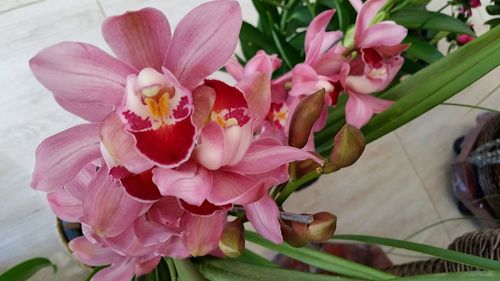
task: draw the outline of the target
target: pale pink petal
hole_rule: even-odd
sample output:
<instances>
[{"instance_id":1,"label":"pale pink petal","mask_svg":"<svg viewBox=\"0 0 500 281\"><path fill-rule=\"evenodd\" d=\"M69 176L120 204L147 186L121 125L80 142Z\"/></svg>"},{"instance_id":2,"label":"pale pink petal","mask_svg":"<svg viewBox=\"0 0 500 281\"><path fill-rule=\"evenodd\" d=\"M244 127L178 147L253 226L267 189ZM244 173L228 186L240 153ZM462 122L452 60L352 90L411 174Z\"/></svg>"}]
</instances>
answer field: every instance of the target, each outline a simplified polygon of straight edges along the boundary
<instances>
[{"instance_id":1,"label":"pale pink petal","mask_svg":"<svg viewBox=\"0 0 500 281\"><path fill-rule=\"evenodd\" d=\"M212 122L203 128L200 136L201 144L196 147L194 151L194 156L198 163L199 163L208 169L213 170L219 169L223 164L225 147L224 138L224 132L222 128L216 122Z\"/></svg>"},{"instance_id":2,"label":"pale pink petal","mask_svg":"<svg viewBox=\"0 0 500 281\"><path fill-rule=\"evenodd\" d=\"M255 201L262 195L262 190L256 188L258 184L259 180L251 178L251 177L236 173L227 171L213 171L213 186L207 200L216 205L223 205L231 203L243 204L244 203Z\"/></svg>"},{"instance_id":3,"label":"pale pink petal","mask_svg":"<svg viewBox=\"0 0 500 281\"><path fill-rule=\"evenodd\" d=\"M180 219L184 211L179 204L178 199L174 197L166 196L161 199L154 204L148 212L148 216L153 220L159 223L173 226L178 227L180 223Z\"/></svg>"},{"instance_id":4,"label":"pale pink petal","mask_svg":"<svg viewBox=\"0 0 500 281\"><path fill-rule=\"evenodd\" d=\"M142 216L134 222L134 230L138 240L141 243L145 246L150 246L159 244L163 243L169 239L172 235L179 234L173 227L169 227L165 225L147 219L146 216Z\"/></svg>"},{"instance_id":5,"label":"pale pink petal","mask_svg":"<svg viewBox=\"0 0 500 281\"><path fill-rule=\"evenodd\" d=\"M47 199L51 208L56 215L63 220L70 222L78 222L79 218L83 217L83 206L82 202L69 193L64 187L61 187L56 190L48 194L47 195Z\"/></svg>"},{"instance_id":6,"label":"pale pink petal","mask_svg":"<svg viewBox=\"0 0 500 281\"><path fill-rule=\"evenodd\" d=\"M132 227L134 221L141 213L145 205L133 199L126 193L124 188L116 182L112 177L108 175L108 170L104 167L101 168L93 179L89 184L88 191L83 203L84 211L84 217L81 221L86 224L91 226L98 235L104 237L113 237Z\"/></svg>"},{"instance_id":7,"label":"pale pink petal","mask_svg":"<svg viewBox=\"0 0 500 281\"><path fill-rule=\"evenodd\" d=\"M111 248L105 247L97 243L92 243L84 237L77 237L69 242L68 246L76 259L85 264L91 266L98 266L107 265L121 260L122 258L119 254L115 253Z\"/></svg>"},{"instance_id":8,"label":"pale pink petal","mask_svg":"<svg viewBox=\"0 0 500 281\"><path fill-rule=\"evenodd\" d=\"M104 38L117 57L139 70L147 67L151 67L160 71L168 49L171 37L170 27L167 19L161 11L151 8L145 8L138 11L131 12L127 12L119 16L108 17L102 25L102 30Z\"/></svg>"},{"instance_id":9,"label":"pale pink petal","mask_svg":"<svg viewBox=\"0 0 500 281\"><path fill-rule=\"evenodd\" d=\"M122 122L118 115L115 113L111 113L103 122L100 128L101 150L108 167L123 166L129 171L133 173L140 173L153 167L155 163L153 163L139 153L136 147L136 141L132 134L126 131Z\"/></svg>"},{"instance_id":10,"label":"pale pink petal","mask_svg":"<svg viewBox=\"0 0 500 281\"><path fill-rule=\"evenodd\" d=\"M293 72L292 81L292 88L288 95L294 96L309 95L322 88L319 84L320 77L313 68L306 64L297 64L292 71Z\"/></svg>"},{"instance_id":11,"label":"pale pink petal","mask_svg":"<svg viewBox=\"0 0 500 281\"><path fill-rule=\"evenodd\" d=\"M193 98L193 106L194 108L192 116L192 120L194 125L200 130L204 127L209 117L216 98L216 94L213 88L206 86L199 86L194 90L192 94Z\"/></svg>"},{"instance_id":12,"label":"pale pink petal","mask_svg":"<svg viewBox=\"0 0 500 281\"><path fill-rule=\"evenodd\" d=\"M104 119L113 111L115 106L110 104L106 104L100 103L96 100L95 102L88 102L74 101L63 98L62 97L54 96L55 101L63 108L68 111L82 118L91 122L100 122Z\"/></svg>"},{"instance_id":13,"label":"pale pink petal","mask_svg":"<svg viewBox=\"0 0 500 281\"><path fill-rule=\"evenodd\" d=\"M349 1L354 9L359 13L362 7L363 3L361 0L349 0Z\"/></svg>"},{"instance_id":14,"label":"pale pink petal","mask_svg":"<svg viewBox=\"0 0 500 281\"><path fill-rule=\"evenodd\" d=\"M399 45L406 36L407 34L407 29L391 21L385 21L374 25L370 27L366 30L365 34L358 43L358 48L367 48L381 46L390 46Z\"/></svg>"},{"instance_id":15,"label":"pale pink petal","mask_svg":"<svg viewBox=\"0 0 500 281\"><path fill-rule=\"evenodd\" d=\"M134 275L135 269L135 265L132 258L124 262L119 264L114 264L101 270L94 275L90 281L127 281L132 279Z\"/></svg>"},{"instance_id":16,"label":"pale pink petal","mask_svg":"<svg viewBox=\"0 0 500 281\"><path fill-rule=\"evenodd\" d=\"M84 201L83 200L87 192L87 188L89 183L93 177L96 173L96 165L92 163L83 168L71 181L70 181L64 185L64 188L74 197L80 201Z\"/></svg>"},{"instance_id":17,"label":"pale pink petal","mask_svg":"<svg viewBox=\"0 0 500 281\"><path fill-rule=\"evenodd\" d=\"M153 255L160 245L147 246L140 242L136 234L134 226L131 226L118 235L113 237L102 238L107 245L115 251L123 255L130 257L142 257L149 256Z\"/></svg>"},{"instance_id":18,"label":"pale pink petal","mask_svg":"<svg viewBox=\"0 0 500 281\"><path fill-rule=\"evenodd\" d=\"M241 80L243 77L243 67L235 57L231 57L228 61L225 66L226 71L237 81Z\"/></svg>"},{"instance_id":19,"label":"pale pink petal","mask_svg":"<svg viewBox=\"0 0 500 281\"><path fill-rule=\"evenodd\" d=\"M292 147L282 145L276 141L274 144L265 143L266 139L260 139L254 142L253 142L246 154L238 164L229 167L230 170L248 174L256 174L268 172L290 162L308 159L312 159L321 164L322 160L310 153L306 151Z\"/></svg>"},{"instance_id":20,"label":"pale pink petal","mask_svg":"<svg viewBox=\"0 0 500 281\"><path fill-rule=\"evenodd\" d=\"M184 244L181 237L175 236L173 236L168 240L159 248L158 253L162 255L162 256L166 256L174 258L183 259L187 258L191 255L190 254L188 250Z\"/></svg>"},{"instance_id":21,"label":"pale pink petal","mask_svg":"<svg viewBox=\"0 0 500 281\"><path fill-rule=\"evenodd\" d=\"M331 9L333 10L329 10L325 11L318 15L312 20L307 29L305 40L305 53L309 53L310 48L315 47L312 44L314 39L318 34L325 33L326 29L327 26L333 16L335 12L335 10ZM321 42L317 43L321 44ZM321 48L321 46L318 47Z\"/></svg>"},{"instance_id":22,"label":"pale pink petal","mask_svg":"<svg viewBox=\"0 0 500 281\"><path fill-rule=\"evenodd\" d=\"M161 256L158 256L151 259L137 264L135 268L135 275L137 276L141 276L149 273L152 272L159 263L162 258Z\"/></svg>"},{"instance_id":23,"label":"pale pink petal","mask_svg":"<svg viewBox=\"0 0 500 281\"><path fill-rule=\"evenodd\" d=\"M374 113L378 113L382 112L390 106L391 106L393 102L384 100L368 95L362 94L358 94L350 93L348 101L346 105L346 122L349 124L359 128L363 127L370 120Z\"/></svg>"},{"instance_id":24,"label":"pale pink petal","mask_svg":"<svg viewBox=\"0 0 500 281\"><path fill-rule=\"evenodd\" d=\"M366 34L365 33L371 23L371 22L380 9L384 6L387 0L369 0L364 3L360 10L356 20L355 37L354 42L355 40L355 46L359 46L359 45L363 38ZM390 36L390 34L387 35Z\"/></svg>"},{"instance_id":25,"label":"pale pink petal","mask_svg":"<svg viewBox=\"0 0 500 281\"><path fill-rule=\"evenodd\" d=\"M361 75L359 76L348 76L345 81L348 89L357 93L364 94L371 94L376 92L380 90L382 90L382 86L384 82L383 80L379 79L371 79L365 76L366 75Z\"/></svg>"},{"instance_id":26,"label":"pale pink petal","mask_svg":"<svg viewBox=\"0 0 500 281\"><path fill-rule=\"evenodd\" d=\"M253 136L252 123L249 122L242 126L234 126L224 129L224 155L223 166L236 164L240 161L248 149L253 140Z\"/></svg>"},{"instance_id":27,"label":"pale pink petal","mask_svg":"<svg viewBox=\"0 0 500 281\"><path fill-rule=\"evenodd\" d=\"M223 211L215 211L212 215L204 216L194 215L186 213L182 219L182 228L186 231L183 237L183 242L188 249L192 256L203 256L209 253L218 246L219 241L222 234L223 229L226 222L227 212Z\"/></svg>"},{"instance_id":28,"label":"pale pink petal","mask_svg":"<svg viewBox=\"0 0 500 281\"><path fill-rule=\"evenodd\" d=\"M122 100L127 76L136 72L132 68L112 57L96 47L88 44L72 42L63 42L43 50L30 60L30 67L35 77L48 89L53 93L59 103L68 110L92 121L99 121L97 117L103 117L103 110L107 109L112 110L114 105L119 105ZM92 117L94 112L98 115ZM78 106L79 102L83 105Z\"/></svg>"},{"instance_id":29,"label":"pale pink petal","mask_svg":"<svg viewBox=\"0 0 500 281\"><path fill-rule=\"evenodd\" d=\"M153 170L153 180L157 185L160 192L163 196L174 196L183 200L192 205L200 206L206 198L212 187L212 174L205 168L193 162L189 162L176 169L164 169L158 168Z\"/></svg>"},{"instance_id":30,"label":"pale pink petal","mask_svg":"<svg viewBox=\"0 0 500 281\"><path fill-rule=\"evenodd\" d=\"M233 54L237 44L242 23L241 10L237 1L214 1L203 4L192 10L181 20L177 26L164 64L178 79L181 84L190 90L195 88L203 79L223 66Z\"/></svg>"},{"instance_id":31,"label":"pale pink petal","mask_svg":"<svg viewBox=\"0 0 500 281\"><path fill-rule=\"evenodd\" d=\"M279 244L283 243L283 238L281 234L280 226L279 222L280 212L276 203L270 196L266 194L258 201L244 206L246 213L247 217L252 224L256 231L265 238L275 243Z\"/></svg>"},{"instance_id":32,"label":"pale pink petal","mask_svg":"<svg viewBox=\"0 0 500 281\"><path fill-rule=\"evenodd\" d=\"M100 158L101 156L98 137L98 124L85 124L73 127L46 139L37 147L35 168L33 174L32 187L38 190L48 191L52 191L68 182L89 163Z\"/></svg>"},{"instance_id":33,"label":"pale pink petal","mask_svg":"<svg viewBox=\"0 0 500 281\"><path fill-rule=\"evenodd\" d=\"M259 128L266 117L270 109L271 103L271 82L267 76L263 73L259 72L254 72L253 74L247 76L236 85L237 88L241 89L246 99L250 116L253 120L253 128Z\"/></svg>"},{"instance_id":34,"label":"pale pink petal","mask_svg":"<svg viewBox=\"0 0 500 281\"><path fill-rule=\"evenodd\" d=\"M264 74L267 79L271 79L273 72L281 66L281 60L275 55L268 55L265 51L259 50L254 57L249 60L245 66L243 72L244 76L248 76L252 75L257 72ZM238 81L244 78L239 78Z\"/></svg>"}]
</instances>

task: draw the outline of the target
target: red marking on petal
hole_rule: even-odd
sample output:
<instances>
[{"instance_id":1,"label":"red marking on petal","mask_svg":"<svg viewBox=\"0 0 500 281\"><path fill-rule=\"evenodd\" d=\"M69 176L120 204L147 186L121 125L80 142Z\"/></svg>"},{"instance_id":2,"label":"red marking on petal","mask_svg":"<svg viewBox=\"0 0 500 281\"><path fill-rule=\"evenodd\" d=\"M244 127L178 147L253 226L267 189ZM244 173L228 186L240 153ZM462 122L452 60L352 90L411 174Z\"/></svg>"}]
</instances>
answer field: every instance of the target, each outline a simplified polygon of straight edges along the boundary
<instances>
[{"instance_id":1,"label":"red marking on petal","mask_svg":"<svg viewBox=\"0 0 500 281\"><path fill-rule=\"evenodd\" d=\"M225 109L238 108L248 108L247 103L242 92L236 88L228 85L222 81L216 80L205 80L205 85L210 87L214 89L216 93L216 99L213 106L213 111L219 112Z\"/></svg>"},{"instance_id":2,"label":"red marking on petal","mask_svg":"<svg viewBox=\"0 0 500 281\"><path fill-rule=\"evenodd\" d=\"M122 166L112 167L109 173L112 176L117 179L121 179L129 176L133 174L132 173Z\"/></svg>"},{"instance_id":3,"label":"red marking on petal","mask_svg":"<svg viewBox=\"0 0 500 281\"><path fill-rule=\"evenodd\" d=\"M126 111L122 113L123 115L127 121L130 129L136 131L147 129L151 128L152 124L149 119L143 119L135 113L129 110Z\"/></svg>"},{"instance_id":4,"label":"red marking on petal","mask_svg":"<svg viewBox=\"0 0 500 281\"><path fill-rule=\"evenodd\" d=\"M194 145L195 128L190 118L186 118L183 120L179 121L172 125L165 125L155 130L151 130L133 133L137 141L137 147L140 153L160 166L164 166L172 167L177 166L189 158Z\"/></svg>"},{"instance_id":5,"label":"red marking on petal","mask_svg":"<svg viewBox=\"0 0 500 281\"><path fill-rule=\"evenodd\" d=\"M122 184L129 195L136 198L144 200L158 200L162 198L157 186L152 180L152 170L148 170L140 174L132 175L121 179Z\"/></svg>"},{"instance_id":6,"label":"red marking on petal","mask_svg":"<svg viewBox=\"0 0 500 281\"><path fill-rule=\"evenodd\" d=\"M180 101L178 105L173 112L173 114L174 118L179 119L180 119L184 118L188 116L190 112L188 96L183 96Z\"/></svg>"},{"instance_id":7,"label":"red marking on petal","mask_svg":"<svg viewBox=\"0 0 500 281\"><path fill-rule=\"evenodd\" d=\"M381 54L374 49L372 48L366 48L361 50L362 54L362 58L365 63L370 65L375 68L379 68L383 66L383 58Z\"/></svg>"},{"instance_id":8,"label":"red marking on petal","mask_svg":"<svg viewBox=\"0 0 500 281\"><path fill-rule=\"evenodd\" d=\"M337 104L340 93L344 90L342 86L340 81L332 82L333 88L334 86L333 91L330 92L329 95L331 99L331 106L335 106Z\"/></svg>"},{"instance_id":9,"label":"red marking on petal","mask_svg":"<svg viewBox=\"0 0 500 281\"><path fill-rule=\"evenodd\" d=\"M179 200L181 204L181 206L184 210L196 215L200 215L204 216L206 215L210 215L219 210L221 210L226 209L231 207L231 204L220 206L215 205L206 200L199 206L191 205L186 202L182 200Z\"/></svg>"},{"instance_id":10,"label":"red marking on petal","mask_svg":"<svg viewBox=\"0 0 500 281\"><path fill-rule=\"evenodd\" d=\"M225 115L225 120L232 118L236 119L238 121L238 125L241 126L245 125L250 119L251 118L247 115L246 114L246 110L243 108L239 108L237 109L231 110L230 112Z\"/></svg>"}]
</instances>

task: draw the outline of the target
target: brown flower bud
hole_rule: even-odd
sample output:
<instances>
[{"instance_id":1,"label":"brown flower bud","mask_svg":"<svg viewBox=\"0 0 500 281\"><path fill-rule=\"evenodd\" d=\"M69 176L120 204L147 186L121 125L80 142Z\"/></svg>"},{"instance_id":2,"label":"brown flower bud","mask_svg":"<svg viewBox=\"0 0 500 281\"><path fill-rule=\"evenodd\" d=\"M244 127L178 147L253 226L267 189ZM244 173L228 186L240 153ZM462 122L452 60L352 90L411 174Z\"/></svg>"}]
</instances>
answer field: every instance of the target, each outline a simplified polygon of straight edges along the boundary
<instances>
[{"instance_id":1,"label":"brown flower bud","mask_svg":"<svg viewBox=\"0 0 500 281\"><path fill-rule=\"evenodd\" d=\"M283 236L283 239L290 245L298 248L302 247L306 245L308 241L300 237L294 230L289 223L290 222L280 221L281 228L281 232Z\"/></svg>"},{"instance_id":2,"label":"brown flower bud","mask_svg":"<svg viewBox=\"0 0 500 281\"><path fill-rule=\"evenodd\" d=\"M337 219L335 215L327 212L320 212L313 215L314 220L309 224L305 224L298 222L290 222L293 229L298 236L305 240L314 242L325 241L331 238L336 229L336 223Z\"/></svg>"},{"instance_id":3,"label":"brown flower bud","mask_svg":"<svg viewBox=\"0 0 500 281\"><path fill-rule=\"evenodd\" d=\"M305 160L299 161L295 161L295 174L296 178L300 178L309 173L316 170L322 166L322 165L311 159L307 159ZM322 158L321 155L314 153L317 157Z\"/></svg>"},{"instance_id":4,"label":"brown flower bud","mask_svg":"<svg viewBox=\"0 0 500 281\"><path fill-rule=\"evenodd\" d=\"M226 223L221 238L219 242L219 248L225 256L234 258L239 256L243 253L245 246L244 231L244 227L241 219L237 219L233 221Z\"/></svg>"},{"instance_id":5,"label":"brown flower bud","mask_svg":"<svg viewBox=\"0 0 500 281\"><path fill-rule=\"evenodd\" d=\"M324 170L326 173L330 173L353 164L359 159L363 152L366 144L365 139L361 131L352 125L346 124L337 134L334 139L334 147L330 157L330 162L324 166Z\"/></svg>"},{"instance_id":6,"label":"brown flower bud","mask_svg":"<svg viewBox=\"0 0 500 281\"><path fill-rule=\"evenodd\" d=\"M313 126L314 124L320 116L324 106L325 90L321 89L315 93L303 99L297 106L292 116L290 124L289 135L289 145L298 148L302 148L306 145Z\"/></svg>"}]
</instances>

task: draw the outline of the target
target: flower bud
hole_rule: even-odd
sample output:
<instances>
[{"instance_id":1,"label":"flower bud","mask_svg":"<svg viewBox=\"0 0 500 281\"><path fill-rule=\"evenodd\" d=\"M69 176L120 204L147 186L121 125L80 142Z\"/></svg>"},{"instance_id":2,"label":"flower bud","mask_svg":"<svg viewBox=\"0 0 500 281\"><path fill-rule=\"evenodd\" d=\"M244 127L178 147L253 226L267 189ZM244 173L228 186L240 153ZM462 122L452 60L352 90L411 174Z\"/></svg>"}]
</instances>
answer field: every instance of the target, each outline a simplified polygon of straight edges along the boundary
<instances>
[{"instance_id":1,"label":"flower bud","mask_svg":"<svg viewBox=\"0 0 500 281\"><path fill-rule=\"evenodd\" d=\"M291 225L295 233L297 233L299 237L305 240L314 242L325 241L331 238L336 229L336 224L337 220L336 216L330 213L326 212L320 212L313 215L314 220L309 224L305 224L298 222L291 222Z\"/></svg>"},{"instance_id":2,"label":"flower bud","mask_svg":"<svg viewBox=\"0 0 500 281\"><path fill-rule=\"evenodd\" d=\"M243 224L241 219L237 219L233 221L226 223L221 238L219 242L219 248L225 256L234 258L239 256L243 253L245 245L244 233L244 229Z\"/></svg>"},{"instance_id":3,"label":"flower bud","mask_svg":"<svg viewBox=\"0 0 500 281\"><path fill-rule=\"evenodd\" d=\"M321 89L315 93L303 99L297 106L292 116L290 124L289 135L289 145L295 147L299 148L303 148L307 143L312 129L315 123L320 116L324 106L325 94L325 90Z\"/></svg>"},{"instance_id":4,"label":"flower bud","mask_svg":"<svg viewBox=\"0 0 500 281\"><path fill-rule=\"evenodd\" d=\"M307 159L305 160L299 161L295 161L295 174L296 178L300 178L309 173L316 170L322 166L322 165L311 159ZM322 156L316 155L317 156L321 157Z\"/></svg>"},{"instance_id":5,"label":"flower bud","mask_svg":"<svg viewBox=\"0 0 500 281\"><path fill-rule=\"evenodd\" d=\"M290 245L298 248L302 247L306 245L308 241L300 237L293 229L289 223L282 221L280 221L281 228L281 232L284 240Z\"/></svg>"},{"instance_id":6,"label":"flower bud","mask_svg":"<svg viewBox=\"0 0 500 281\"><path fill-rule=\"evenodd\" d=\"M334 139L334 147L330 157L330 162L324 166L324 173L330 173L340 169L351 165L357 161L362 154L364 150L365 146L365 139L361 131L352 125L346 124L337 134Z\"/></svg>"}]
</instances>

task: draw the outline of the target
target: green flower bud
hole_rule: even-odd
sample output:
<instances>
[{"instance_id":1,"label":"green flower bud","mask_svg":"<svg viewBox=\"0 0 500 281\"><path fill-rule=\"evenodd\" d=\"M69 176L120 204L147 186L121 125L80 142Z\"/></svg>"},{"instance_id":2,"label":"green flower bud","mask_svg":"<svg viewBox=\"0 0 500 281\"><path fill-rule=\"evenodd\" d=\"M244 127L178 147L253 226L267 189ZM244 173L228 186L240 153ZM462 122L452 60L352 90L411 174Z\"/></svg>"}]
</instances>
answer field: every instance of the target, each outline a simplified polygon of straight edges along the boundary
<instances>
[{"instance_id":1,"label":"green flower bud","mask_svg":"<svg viewBox=\"0 0 500 281\"><path fill-rule=\"evenodd\" d=\"M324 173L330 173L353 164L359 159L363 152L366 144L365 139L361 131L355 127L348 124L346 124L337 134L334 139L334 147L330 157L330 162L324 166Z\"/></svg>"}]
</instances>

